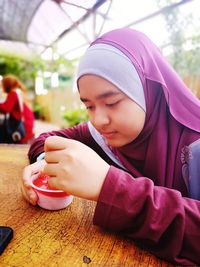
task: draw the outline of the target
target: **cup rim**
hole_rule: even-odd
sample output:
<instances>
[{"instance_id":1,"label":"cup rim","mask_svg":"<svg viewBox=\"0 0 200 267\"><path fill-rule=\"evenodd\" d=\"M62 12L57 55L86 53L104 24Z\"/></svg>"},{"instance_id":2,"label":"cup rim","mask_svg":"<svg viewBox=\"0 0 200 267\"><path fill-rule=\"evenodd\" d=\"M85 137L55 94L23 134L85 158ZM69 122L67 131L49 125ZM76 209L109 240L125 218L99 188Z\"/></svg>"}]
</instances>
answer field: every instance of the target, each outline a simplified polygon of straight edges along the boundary
<instances>
[{"instance_id":1,"label":"cup rim","mask_svg":"<svg viewBox=\"0 0 200 267\"><path fill-rule=\"evenodd\" d=\"M45 189L37 186L32 182L38 178L34 178L36 179L32 179L31 182L31 186L36 190L43 192L52 193L56 193L54 194L59 193L63 193L64 191L63 190L59 190L55 189L56 190L50 189Z\"/></svg>"}]
</instances>

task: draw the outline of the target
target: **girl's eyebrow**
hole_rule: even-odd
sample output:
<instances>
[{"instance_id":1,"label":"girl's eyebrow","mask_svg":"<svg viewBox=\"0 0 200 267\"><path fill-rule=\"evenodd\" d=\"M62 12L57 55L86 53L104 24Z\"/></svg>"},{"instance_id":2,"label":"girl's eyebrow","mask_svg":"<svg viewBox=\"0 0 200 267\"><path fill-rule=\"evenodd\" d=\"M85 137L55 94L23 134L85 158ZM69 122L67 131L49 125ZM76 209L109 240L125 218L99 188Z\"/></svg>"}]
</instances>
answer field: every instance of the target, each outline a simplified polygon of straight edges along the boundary
<instances>
[{"instance_id":1,"label":"girl's eyebrow","mask_svg":"<svg viewBox=\"0 0 200 267\"><path fill-rule=\"evenodd\" d=\"M120 92L114 92L111 91L104 93L97 96L96 98L97 100L101 100L101 99L110 97L115 96L121 94ZM80 96L80 100L84 103L90 101L90 100L86 98L81 98Z\"/></svg>"}]
</instances>

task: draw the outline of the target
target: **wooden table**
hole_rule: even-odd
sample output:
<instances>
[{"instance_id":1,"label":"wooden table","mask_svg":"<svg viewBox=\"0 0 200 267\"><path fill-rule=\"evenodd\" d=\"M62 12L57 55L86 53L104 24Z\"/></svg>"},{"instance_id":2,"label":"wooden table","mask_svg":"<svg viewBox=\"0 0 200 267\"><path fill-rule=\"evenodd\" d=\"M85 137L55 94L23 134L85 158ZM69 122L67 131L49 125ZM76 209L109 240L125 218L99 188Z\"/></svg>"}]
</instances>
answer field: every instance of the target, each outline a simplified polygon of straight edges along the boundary
<instances>
[{"instance_id":1,"label":"wooden table","mask_svg":"<svg viewBox=\"0 0 200 267\"><path fill-rule=\"evenodd\" d=\"M0 257L0 267L52 267L56 266L61 267L87 266L94 267L109 267L158 266L171 266L173 265L160 260L146 251L140 249L133 242L118 235L104 231L104 230L92 224L93 215L95 203L77 198L75 198L72 204L65 209L58 211L47 211L37 206L33 207L23 199L20 189L20 185L19 181L21 177L23 167L28 164L28 160L26 156L28 149L28 145L6 145L0 144L0 225L13 227L14 233L14 237L6 249Z\"/></svg>"}]
</instances>

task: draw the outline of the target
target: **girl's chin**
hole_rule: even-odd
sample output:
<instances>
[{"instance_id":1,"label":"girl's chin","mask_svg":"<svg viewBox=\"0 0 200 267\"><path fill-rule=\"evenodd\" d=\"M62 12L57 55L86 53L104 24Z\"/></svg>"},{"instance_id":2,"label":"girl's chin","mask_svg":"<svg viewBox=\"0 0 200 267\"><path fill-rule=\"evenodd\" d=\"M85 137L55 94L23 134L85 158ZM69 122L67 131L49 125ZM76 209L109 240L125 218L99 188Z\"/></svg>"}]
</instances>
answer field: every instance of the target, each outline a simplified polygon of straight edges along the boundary
<instances>
[{"instance_id":1,"label":"girl's chin","mask_svg":"<svg viewBox=\"0 0 200 267\"><path fill-rule=\"evenodd\" d=\"M127 140L121 139L123 140L117 139L118 140L111 139L113 140L109 139L105 139L105 143L106 142L108 146L115 148L119 148L125 146L129 144L134 140L131 139Z\"/></svg>"},{"instance_id":2,"label":"girl's chin","mask_svg":"<svg viewBox=\"0 0 200 267\"><path fill-rule=\"evenodd\" d=\"M106 139L106 141L107 145L108 145L114 148L118 148L123 146L127 143L121 142L118 140L114 141L116 140L110 140Z\"/></svg>"}]
</instances>

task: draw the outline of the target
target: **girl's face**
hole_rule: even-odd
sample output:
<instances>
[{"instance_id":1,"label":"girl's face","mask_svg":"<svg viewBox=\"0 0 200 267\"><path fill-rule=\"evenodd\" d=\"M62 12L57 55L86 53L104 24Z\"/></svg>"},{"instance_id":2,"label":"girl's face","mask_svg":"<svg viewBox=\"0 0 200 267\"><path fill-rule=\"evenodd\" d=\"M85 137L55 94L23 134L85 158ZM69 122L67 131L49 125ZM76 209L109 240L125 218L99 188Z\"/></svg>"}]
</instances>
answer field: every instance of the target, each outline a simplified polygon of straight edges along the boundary
<instances>
[{"instance_id":1,"label":"girl's face","mask_svg":"<svg viewBox=\"0 0 200 267\"><path fill-rule=\"evenodd\" d=\"M78 84L79 88L80 98L87 108L90 121L97 130L106 140L108 145L115 147L120 147L130 143L139 135L142 130L144 126L145 120L145 113L143 109L111 83L108 81L98 76L94 75L84 75L79 79Z\"/></svg>"}]
</instances>

